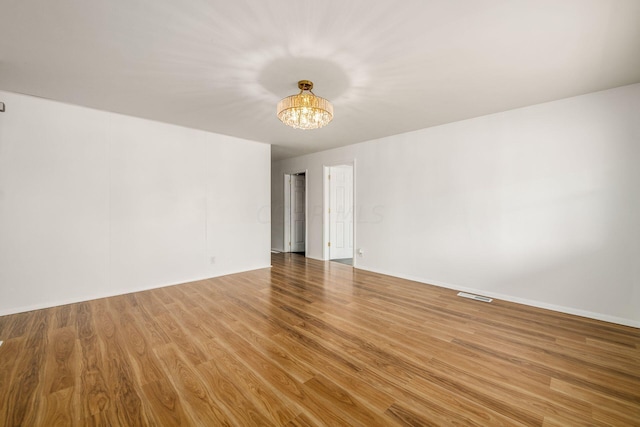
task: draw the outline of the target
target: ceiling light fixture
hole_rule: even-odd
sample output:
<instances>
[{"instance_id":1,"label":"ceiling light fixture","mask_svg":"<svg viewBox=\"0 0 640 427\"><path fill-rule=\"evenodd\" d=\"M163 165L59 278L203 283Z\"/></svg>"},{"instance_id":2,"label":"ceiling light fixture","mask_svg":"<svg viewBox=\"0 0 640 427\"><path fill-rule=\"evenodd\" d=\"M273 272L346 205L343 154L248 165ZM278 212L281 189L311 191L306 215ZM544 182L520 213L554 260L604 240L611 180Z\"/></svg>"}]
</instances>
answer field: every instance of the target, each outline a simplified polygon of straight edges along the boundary
<instances>
[{"instance_id":1,"label":"ceiling light fixture","mask_svg":"<svg viewBox=\"0 0 640 427\"><path fill-rule=\"evenodd\" d=\"M333 105L327 100L317 96L311 91L313 87L313 82L306 80L302 80L297 83L300 90L300 94L289 96L278 102L277 107L277 117L285 124L296 129L315 129L320 128L328 124L333 118Z\"/></svg>"}]
</instances>

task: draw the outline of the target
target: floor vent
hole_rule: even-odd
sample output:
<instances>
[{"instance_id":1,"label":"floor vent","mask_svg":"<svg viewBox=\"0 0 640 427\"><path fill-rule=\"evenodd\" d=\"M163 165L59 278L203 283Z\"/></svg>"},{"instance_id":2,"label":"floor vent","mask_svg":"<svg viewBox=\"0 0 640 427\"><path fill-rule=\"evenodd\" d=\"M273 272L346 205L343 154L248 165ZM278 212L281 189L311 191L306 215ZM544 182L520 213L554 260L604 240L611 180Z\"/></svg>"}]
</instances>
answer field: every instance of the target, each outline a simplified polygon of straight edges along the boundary
<instances>
[{"instance_id":1,"label":"floor vent","mask_svg":"<svg viewBox=\"0 0 640 427\"><path fill-rule=\"evenodd\" d=\"M471 294L463 292L459 292L457 295L461 297L467 298L479 301L490 303L493 299L488 297Z\"/></svg>"}]
</instances>

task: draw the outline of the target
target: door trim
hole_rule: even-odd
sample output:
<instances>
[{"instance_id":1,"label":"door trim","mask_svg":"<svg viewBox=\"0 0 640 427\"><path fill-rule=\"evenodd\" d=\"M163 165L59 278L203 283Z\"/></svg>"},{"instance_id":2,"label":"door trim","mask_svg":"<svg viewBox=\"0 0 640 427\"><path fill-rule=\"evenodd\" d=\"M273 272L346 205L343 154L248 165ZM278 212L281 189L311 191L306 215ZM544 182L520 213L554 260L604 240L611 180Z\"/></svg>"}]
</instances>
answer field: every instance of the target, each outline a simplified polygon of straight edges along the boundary
<instances>
[{"instance_id":1,"label":"door trim","mask_svg":"<svg viewBox=\"0 0 640 427\"><path fill-rule=\"evenodd\" d=\"M323 243L323 260L328 261L330 258L328 244L330 237L329 222L330 220L328 211L330 198L329 191L329 172L331 167L340 166L351 166L353 174L352 186L353 194L352 208L353 222L353 261L352 266L356 268L357 256L356 258L357 238L357 223L356 218L357 201L356 159L351 159L346 161L323 164Z\"/></svg>"},{"instance_id":2,"label":"door trim","mask_svg":"<svg viewBox=\"0 0 640 427\"><path fill-rule=\"evenodd\" d=\"M308 169L291 172L285 172L283 175L283 197L284 202L283 217L283 252L291 252L291 247L289 243L291 236L291 218L293 206L291 204L291 184L290 177L293 175L305 174L305 198L304 196L305 212L304 216L305 220L305 258L308 253L308 173Z\"/></svg>"}]
</instances>

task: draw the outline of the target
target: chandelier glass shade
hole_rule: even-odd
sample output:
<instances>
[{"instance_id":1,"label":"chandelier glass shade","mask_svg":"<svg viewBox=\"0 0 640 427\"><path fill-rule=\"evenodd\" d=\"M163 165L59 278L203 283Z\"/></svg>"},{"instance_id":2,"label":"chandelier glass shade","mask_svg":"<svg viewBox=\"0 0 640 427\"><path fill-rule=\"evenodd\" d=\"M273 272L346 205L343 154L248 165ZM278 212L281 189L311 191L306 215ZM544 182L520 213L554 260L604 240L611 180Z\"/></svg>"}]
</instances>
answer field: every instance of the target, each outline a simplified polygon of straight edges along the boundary
<instances>
[{"instance_id":1,"label":"chandelier glass shade","mask_svg":"<svg viewBox=\"0 0 640 427\"><path fill-rule=\"evenodd\" d=\"M313 88L313 82L306 80L302 80L297 83L300 90L300 94L289 96L278 102L277 107L277 117L286 125L296 129L315 129L320 128L328 124L333 118L333 105L327 100L317 96L310 90Z\"/></svg>"}]
</instances>

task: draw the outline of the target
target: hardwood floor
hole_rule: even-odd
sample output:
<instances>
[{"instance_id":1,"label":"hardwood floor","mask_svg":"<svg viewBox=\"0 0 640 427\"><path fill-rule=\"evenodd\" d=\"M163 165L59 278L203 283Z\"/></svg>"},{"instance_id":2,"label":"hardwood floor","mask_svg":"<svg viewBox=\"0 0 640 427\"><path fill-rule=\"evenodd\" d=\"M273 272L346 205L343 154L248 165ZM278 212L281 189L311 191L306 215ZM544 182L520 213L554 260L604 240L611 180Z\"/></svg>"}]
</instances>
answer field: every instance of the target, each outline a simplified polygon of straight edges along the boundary
<instances>
[{"instance_id":1,"label":"hardwood floor","mask_svg":"<svg viewBox=\"0 0 640 427\"><path fill-rule=\"evenodd\" d=\"M0 318L0 423L7 426L134 425L172 426L329 425L391 426L396 425L550 425L640 425L640 330L499 301L488 304L457 297L453 291L358 270L336 263L324 263L289 254L274 254L273 268Z\"/></svg>"}]
</instances>

